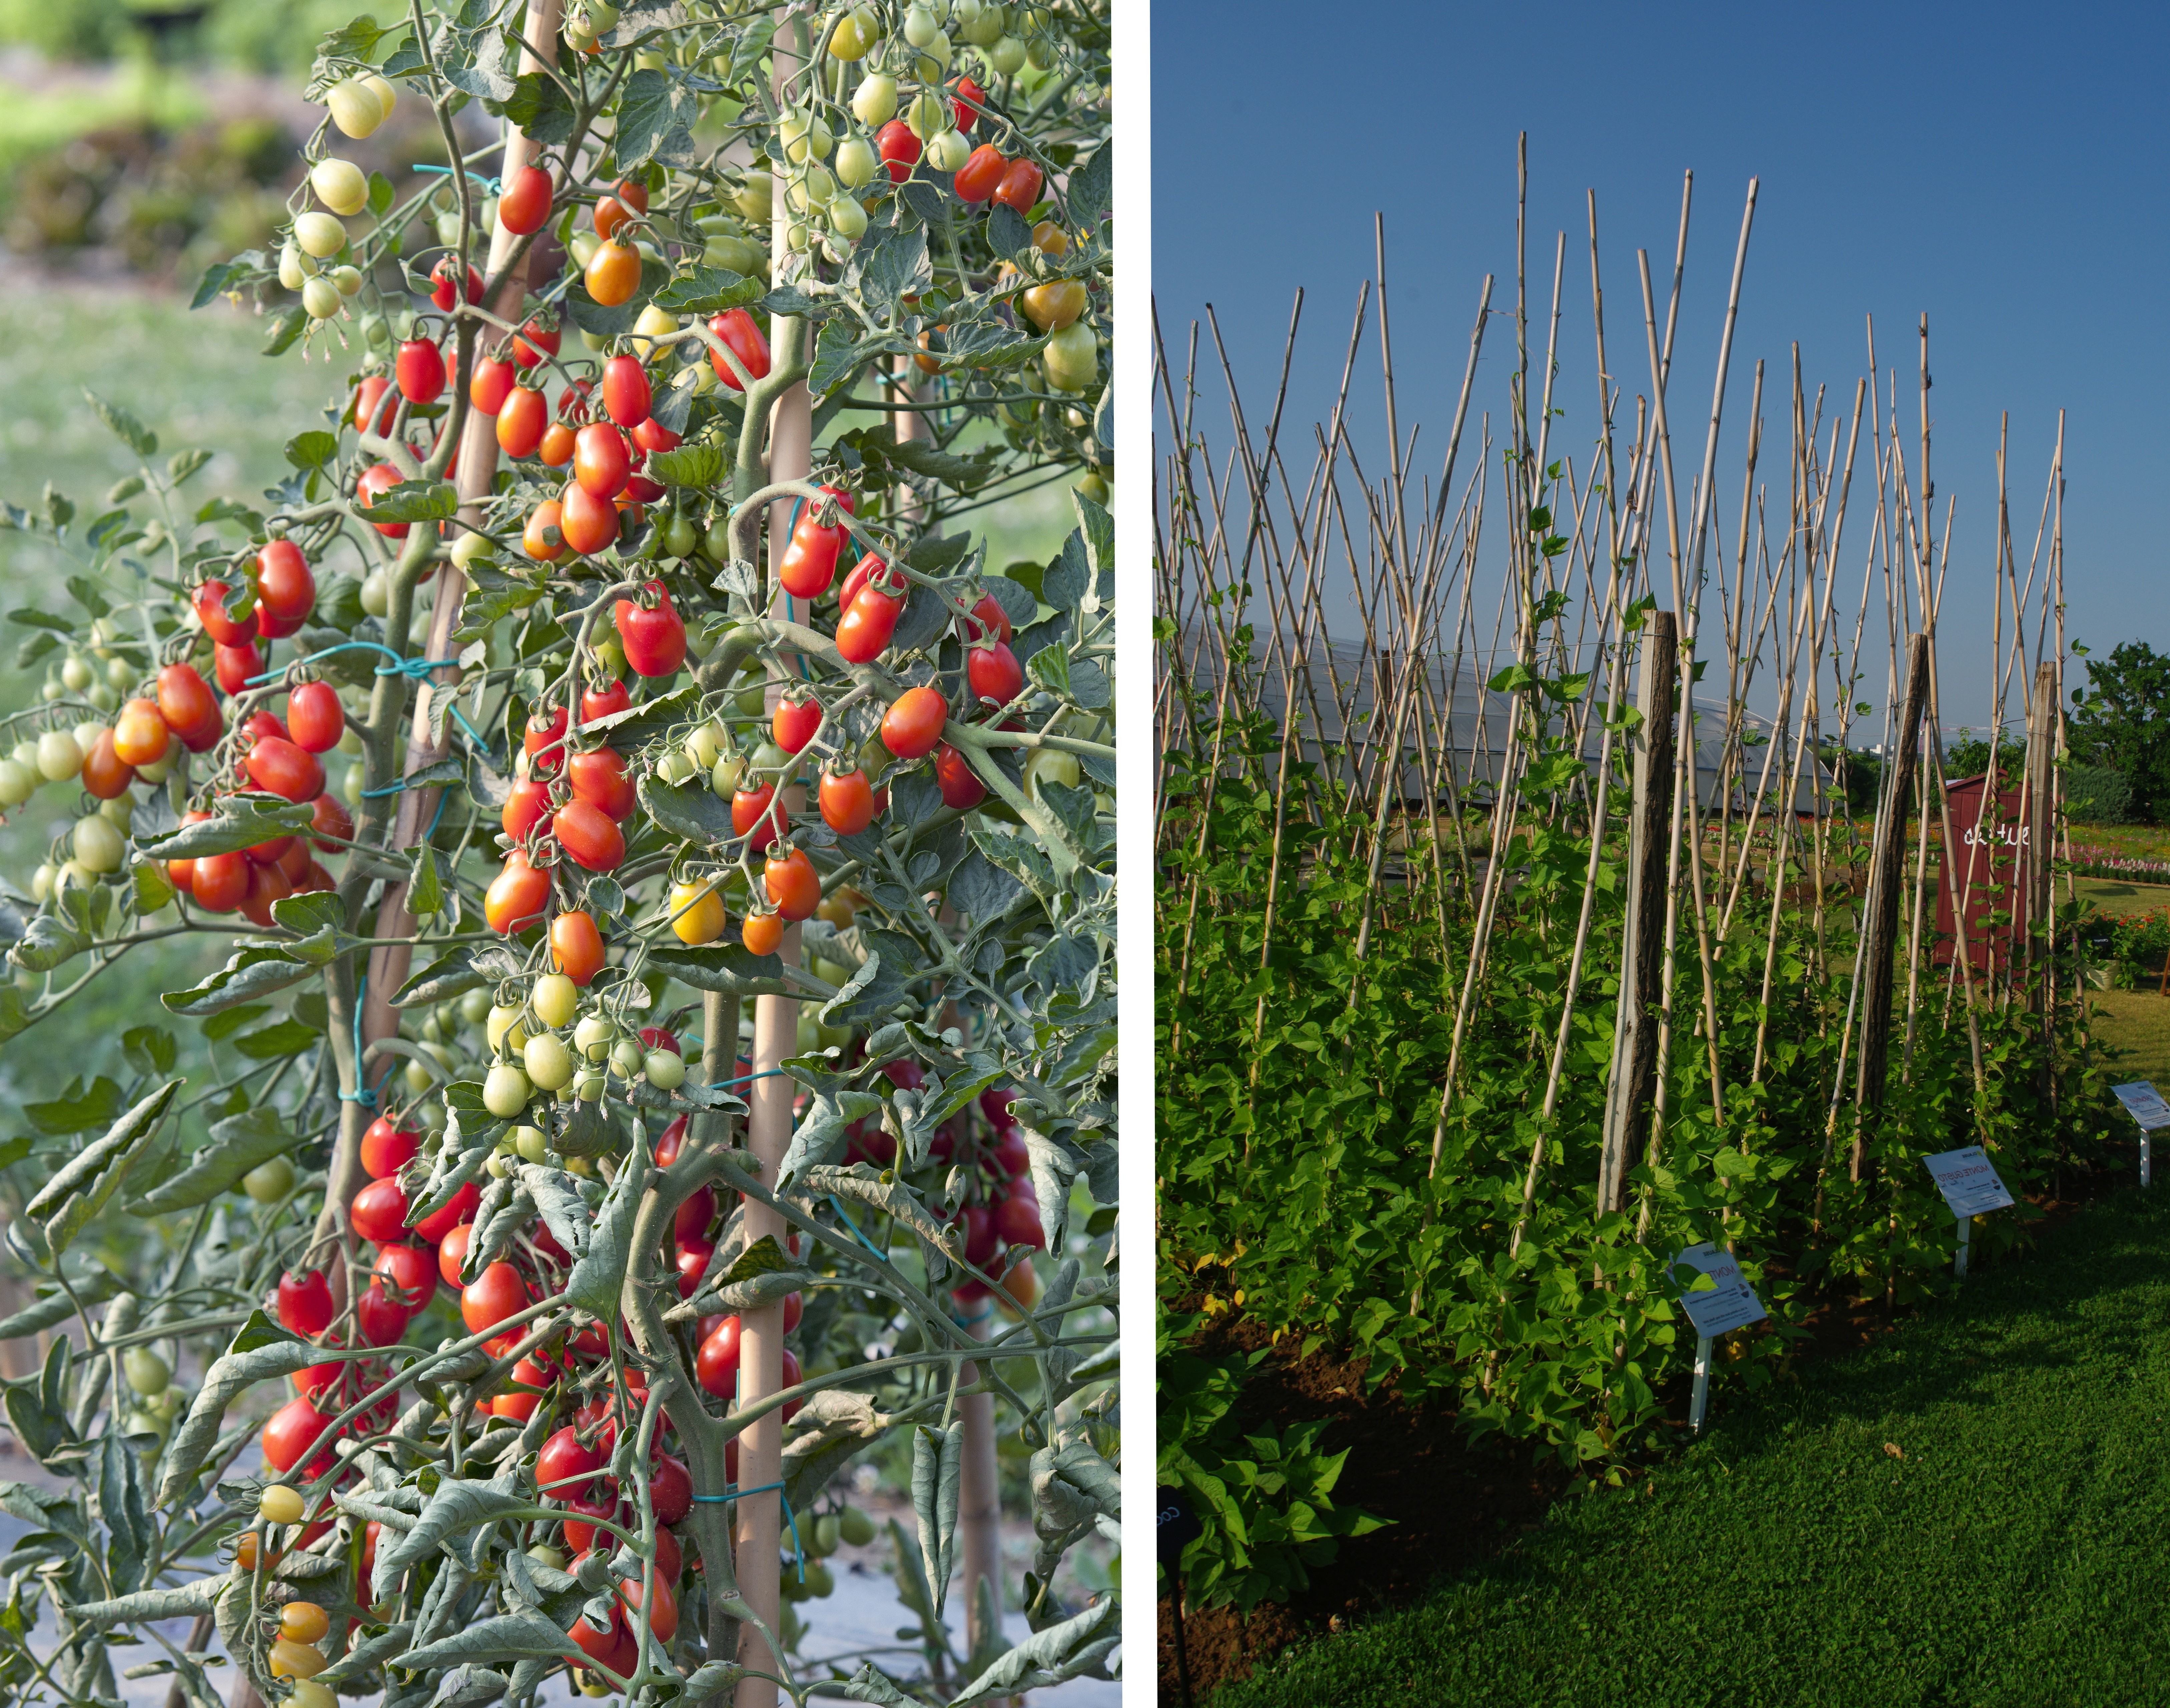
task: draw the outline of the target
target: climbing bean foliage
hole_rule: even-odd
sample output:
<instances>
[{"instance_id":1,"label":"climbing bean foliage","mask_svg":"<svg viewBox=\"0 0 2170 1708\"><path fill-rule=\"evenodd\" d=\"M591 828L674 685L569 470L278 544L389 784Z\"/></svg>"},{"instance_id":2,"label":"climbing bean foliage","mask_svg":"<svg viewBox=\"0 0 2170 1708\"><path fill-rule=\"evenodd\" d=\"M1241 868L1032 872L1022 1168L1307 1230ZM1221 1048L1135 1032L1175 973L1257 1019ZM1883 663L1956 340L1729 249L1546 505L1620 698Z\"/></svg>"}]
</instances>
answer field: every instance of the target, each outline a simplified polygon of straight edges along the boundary
<instances>
[{"instance_id":1,"label":"climbing bean foliage","mask_svg":"<svg viewBox=\"0 0 2170 1708\"><path fill-rule=\"evenodd\" d=\"M1605 821L1591 825L1595 768L1570 752L1554 713L1590 683L1513 665L1493 686L1518 690L1529 758L1505 859L1511 872L1480 968L1435 1170L1431 1154L1494 816L1489 798L1462 803L1465 868L1450 807L1431 832L1395 815L1386 886L1370 885L1373 803L1348 797L1356 756L1310 746L1277 799L1283 731L1238 702L1218 735L1210 696L1195 707L1195 746L1170 754L1157 910L1158 1191L1164 1332L1184 1379L1162 1392L1162 1472L1221 1518L1185 1556L1193 1580L1259 1572L1246 1541L1227 1438L1249 1359L1185 1357L1201 1323L1248 1318L1288 1353L1360 1357L1371 1383L1451 1406L1472 1438L1506 1437L1602 1480L1662 1444L1683 1412L1679 1383L1694 1348L1672 1257L1702 1240L1729 1244L1770 1310L1769 1322L1724 1340L1717 1380L1761 1385L1796 1351L1817 1305L1859 1297L1903 1305L1948 1287L1955 1230L1921 1156L1980 1142L2022 1204L1978 1227L1976 1260L2025 1245L2038 1198L2106 1159L2115 1118L2103 1092L2113 1075L2076 997L2086 955L2082 905L2064 902L2034 931L2042 960L1993 1004L1977 993L1984 1090L1977 1096L1963 1005L1927 954L1910 1042L1902 930L1888 1085L1879 1115L1855 1110L1851 1050L1841 1064L1868 850L1853 825L1827 824L1820 876L1805 822L1780 870L1762 841L1749 899L1711 956L1724 1117L1713 1097L1691 902L1683 895L1662 1137L1631 1159L1626 1212L1597 1212L1596 1192L1622 958L1632 709L1616 715L1615 771ZM1553 1118L1542 1117L1595 831L1601 838L1590 937ZM1784 886L1769 1003L1762 996L1772 886ZM1281 813L1278 905L1269 944L1264 907ZM1857 1118L1866 1141L1859 1183L1847 1166ZM1368 892L1373 922L1363 954L1355 942Z\"/></svg>"},{"instance_id":2,"label":"climbing bean foliage","mask_svg":"<svg viewBox=\"0 0 2170 1708\"><path fill-rule=\"evenodd\" d=\"M0 1393L8 1432L45 1475L0 1490L28 1531L0 1562L0 1675L20 1700L104 1701L147 1673L207 1708L242 1676L265 1702L368 1693L396 1705L530 1700L569 1668L591 1693L714 1700L742 1676L741 1628L759 1624L783 1693L969 1705L1110 1665L1120 1608L1064 1567L1080 1542L1115 1537L1113 548L1104 370L1110 250L1106 18L1089 5L575 6L539 71L520 62L523 8L473 3L355 20L325 40L307 91L333 112L304 150L319 168L384 110L377 84L425 108L461 173L309 180L340 199L336 249L305 187L288 242L213 266L198 292L262 314L268 355L329 364L324 421L288 443L284 478L251 499L200 496L207 448L172 451L121 403L89 401L139 464L97 504L53 490L0 516L65 569L14 621L43 693L6 723L2 794L67 798L46 860L5 880L0 1042L13 1054L56 1044L82 993L142 979L116 1063L21 1113L32 1131L6 1143L8 1255L33 1297L0 1336L52 1335L44 1366ZM482 363L513 361L566 427L599 420L609 359L639 368L654 430L600 545L534 522L564 471L513 445L481 490L454 484ZM963 1399L982 1391L1025 1451L1034 1538L1016 1645L985 1605L968 1653L941 1616L957 1558ZM908 1462L911 1510L886 1537L918 1656L829 1669L802 1658L857 1467ZM841 539L835 582L879 556L903 614L874 657L838 651L839 585L786 600L757 551L772 503ZM786 1605L772 1625L740 1591L779 1563L742 1558L730 1520L741 1432L782 1410ZM765 1172L748 1146L756 1013L797 1014L786 1154ZM990 565L980 512L1047 481L1066 482L1074 528L1051 559ZM537 144L553 211L489 277L496 142L511 127ZM740 1315L790 1300L785 1390L751 1400L700 1352ZM138 766L110 762L125 724L184 670L217 689L209 723ZM971 114L975 137L1037 168L1007 200L965 200L927 147ZM310 568L307 614L223 657L205 622L246 622L288 547ZM923 134L836 210L835 151L873 138L873 80ZM607 304L588 288L607 195L639 262L631 295ZM582 1484L537 1481L540 1449L565 1430L596 1460L580 1535L567 1522ZM812 441L803 470L772 462L771 404L804 381ZM345 734L298 758L303 687L336 693ZM282 1607L324 1610L308 1680L276 1647ZM837 830L819 785L856 772L874 803L865 825ZM900 736L887 714L911 690L942 698L927 741ZM967 667L1001 632L1021 668L991 697ZM600 755L614 833L568 823ZM765 373L714 329L734 310L765 338ZM244 858L245 899L208 898L205 871ZM329 1300L321 1324L281 1294L317 1274ZM384 1266L401 1245L427 1259L419 1294ZM779 1216L788 1237L749 1235L750 1206ZM301 1405L314 1438L265 1430ZM527 866L518 906L491 887Z\"/></svg>"}]
</instances>

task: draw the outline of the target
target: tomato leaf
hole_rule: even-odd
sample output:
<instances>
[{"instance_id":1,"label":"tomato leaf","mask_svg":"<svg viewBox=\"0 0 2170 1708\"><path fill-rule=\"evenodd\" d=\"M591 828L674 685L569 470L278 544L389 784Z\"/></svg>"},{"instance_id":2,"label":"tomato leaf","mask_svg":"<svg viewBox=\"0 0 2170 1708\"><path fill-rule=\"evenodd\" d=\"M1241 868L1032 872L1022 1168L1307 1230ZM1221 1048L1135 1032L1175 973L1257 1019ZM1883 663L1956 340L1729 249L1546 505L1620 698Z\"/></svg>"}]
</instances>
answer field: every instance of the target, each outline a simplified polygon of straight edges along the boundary
<instances>
[{"instance_id":1,"label":"tomato leaf","mask_svg":"<svg viewBox=\"0 0 2170 1708\"><path fill-rule=\"evenodd\" d=\"M240 851L310 827L314 803L295 803L266 793L243 793L220 797L212 819L184 826L168 835L141 846L145 857L159 860L191 858Z\"/></svg>"},{"instance_id":2,"label":"tomato leaf","mask_svg":"<svg viewBox=\"0 0 2170 1708\"><path fill-rule=\"evenodd\" d=\"M698 115L696 99L682 81L658 68L637 69L625 82L612 147L620 171L655 159L668 165L687 166L693 163L694 151L691 126Z\"/></svg>"},{"instance_id":3,"label":"tomato leaf","mask_svg":"<svg viewBox=\"0 0 2170 1708\"><path fill-rule=\"evenodd\" d=\"M44 1218L43 1233L47 1251L56 1257L118 1189L130 1169L156 1137L182 1081L174 1078L121 1114L101 1138L85 1148L55 1174L24 1208L22 1215L31 1221Z\"/></svg>"},{"instance_id":4,"label":"tomato leaf","mask_svg":"<svg viewBox=\"0 0 2170 1708\"><path fill-rule=\"evenodd\" d=\"M103 423L139 457L147 458L157 453L158 436L128 409L104 400L86 387L83 394Z\"/></svg>"},{"instance_id":5,"label":"tomato leaf","mask_svg":"<svg viewBox=\"0 0 2170 1708\"><path fill-rule=\"evenodd\" d=\"M168 1011L191 1017L208 1017L287 986L311 975L315 969L287 955L282 948L254 944L236 953L220 972L200 985L184 990L166 993L159 999Z\"/></svg>"},{"instance_id":6,"label":"tomato leaf","mask_svg":"<svg viewBox=\"0 0 2170 1708\"><path fill-rule=\"evenodd\" d=\"M563 143L571 140L579 116L558 81L538 71L514 78L511 93L503 98L499 111L533 141L543 144Z\"/></svg>"},{"instance_id":7,"label":"tomato leaf","mask_svg":"<svg viewBox=\"0 0 2170 1708\"><path fill-rule=\"evenodd\" d=\"M414 523L449 520L456 515L460 503L456 488L449 481L404 481L382 492L372 504L356 506L359 513L373 523Z\"/></svg>"},{"instance_id":8,"label":"tomato leaf","mask_svg":"<svg viewBox=\"0 0 2170 1708\"><path fill-rule=\"evenodd\" d=\"M286 460L296 467L303 469L327 467L336 460L339 447L336 435L320 430L311 430L298 435L286 442L283 451Z\"/></svg>"},{"instance_id":9,"label":"tomato leaf","mask_svg":"<svg viewBox=\"0 0 2170 1708\"><path fill-rule=\"evenodd\" d=\"M196 1151L188 1167L129 1204L131 1214L155 1215L205 1204L231 1188L249 1172L275 1156L286 1154L294 1147L295 1137L275 1108L258 1106L211 1124L210 1145Z\"/></svg>"},{"instance_id":10,"label":"tomato leaf","mask_svg":"<svg viewBox=\"0 0 2170 1708\"><path fill-rule=\"evenodd\" d=\"M650 455L648 469L655 478L668 485L706 488L717 484L725 467L724 448L720 444L713 441L682 446L672 451Z\"/></svg>"}]
</instances>

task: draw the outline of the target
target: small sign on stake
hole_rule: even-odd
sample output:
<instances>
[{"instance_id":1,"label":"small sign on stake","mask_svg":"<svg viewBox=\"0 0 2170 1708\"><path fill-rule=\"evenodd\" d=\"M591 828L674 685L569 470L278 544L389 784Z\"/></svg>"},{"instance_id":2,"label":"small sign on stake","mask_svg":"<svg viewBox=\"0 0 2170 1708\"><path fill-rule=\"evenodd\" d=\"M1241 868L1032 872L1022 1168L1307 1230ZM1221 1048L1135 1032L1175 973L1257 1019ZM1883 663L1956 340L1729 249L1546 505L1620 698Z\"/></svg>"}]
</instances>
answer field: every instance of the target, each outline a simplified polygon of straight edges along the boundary
<instances>
[{"instance_id":1,"label":"small sign on stake","mask_svg":"<svg viewBox=\"0 0 2170 1708\"><path fill-rule=\"evenodd\" d=\"M1673 1261L1674 1266L1693 1268L1713 1284L1681 1289L1679 1300L1698 1335L1689 1423L1692 1433L1699 1433L1706 1415L1712 1347L1715 1339L1733 1330L1764 1319L1767 1314L1756 1294L1743 1278L1734 1256L1708 1241L1684 1250Z\"/></svg>"},{"instance_id":2,"label":"small sign on stake","mask_svg":"<svg viewBox=\"0 0 2170 1708\"><path fill-rule=\"evenodd\" d=\"M2170 1108L2151 1082L2143 1081L2114 1086L2112 1090L2127 1112L2133 1116L2141 1130L2140 1148L2141 1179L2143 1188L2151 1184L2151 1132L2170 1126Z\"/></svg>"},{"instance_id":3,"label":"small sign on stake","mask_svg":"<svg viewBox=\"0 0 2170 1708\"><path fill-rule=\"evenodd\" d=\"M1977 1145L1922 1158L1959 1222L1954 1266L1955 1278L1963 1278L1967 1273L1972 1218L1977 1214L2010 1206L2015 1202L1981 1147Z\"/></svg>"}]
</instances>

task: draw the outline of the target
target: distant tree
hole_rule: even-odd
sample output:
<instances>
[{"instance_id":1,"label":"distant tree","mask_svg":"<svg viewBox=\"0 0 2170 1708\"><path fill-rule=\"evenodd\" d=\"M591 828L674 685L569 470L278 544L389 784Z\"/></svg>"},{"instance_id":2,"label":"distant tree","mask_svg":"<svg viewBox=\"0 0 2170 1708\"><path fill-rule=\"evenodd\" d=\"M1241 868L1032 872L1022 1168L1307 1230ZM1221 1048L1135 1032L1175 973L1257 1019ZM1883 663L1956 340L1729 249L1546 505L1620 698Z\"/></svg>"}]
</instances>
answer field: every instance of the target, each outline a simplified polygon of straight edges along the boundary
<instances>
[{"instance_id":1,"label":"distant tree","mask_svg":"<svg viewBox=\"0 0 2170 1708\"><path fill-rule=\"evenodd\" d=\"M2119 643L2104 659L2087 658L2087 686L2074 689L2067 734L2073 761L2121 774L2130 786L2130 814L2142 822L2160 823L2170 811L2170 657L2156 652L2144 642ZM2085 656L2086 648L2075 644L2074 651Z\"/></svg>"}]
</instances>

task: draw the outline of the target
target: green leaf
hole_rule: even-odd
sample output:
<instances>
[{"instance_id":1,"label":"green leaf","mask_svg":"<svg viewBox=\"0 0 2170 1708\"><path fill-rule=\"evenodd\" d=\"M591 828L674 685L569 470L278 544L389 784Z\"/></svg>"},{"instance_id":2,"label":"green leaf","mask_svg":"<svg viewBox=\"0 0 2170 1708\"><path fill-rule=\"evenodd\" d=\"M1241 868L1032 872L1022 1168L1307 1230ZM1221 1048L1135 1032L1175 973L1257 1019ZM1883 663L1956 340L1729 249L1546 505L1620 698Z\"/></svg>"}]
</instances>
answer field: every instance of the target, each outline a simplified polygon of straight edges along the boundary
<instances>
[{"instance_id":1,"label":"green leaf","mask_svg":"<svg viewBox=\"0 0 2170 1708\"><path fill-rule=\"evenodd\" d=\"M512 93L503 101L504 116L535 141L545 144L562 144L572 139L579 115L557 83L539 71L515 78Z\"/></svg>"},{"instance_id":2,"label":"green leaf","mask_svg":"<svg viewBox=\"0 0 2170 1708\"><path fill-rule=\"evenodd\" d=\"M305 311L297 305L273 321L270 333L262 348L262 355L274 357L284 354L299 338L307 319Z\"/></svg>"},{"instance_id":3,"label":"green leaf","mask_svg":"<svg viewBox=\"0 0 2170 1708\"><path fill-rule=\"evenodd\" d=\"M641 1138L624 1161L596 1216L587 1252L575 1262L565 1284L564 1303L607 1322L616 1319L629 1257L633 1222L649 1171L648 1144Z\"/></svg>"},{"instance_id":4,"label":"green leaf","mask_svg":"<svg viewBox=\"0 0 2170 1708\"><path fill-rule=\"evenodd\" d=\"M122 1114L103 1137L88 1146L54 1175L24 1209L24 1217L44 1220L45 1242L49 1252L56 1257L113 1196L130 1169L155 1139L182 1081L172 1079Z\"/></svg>"},{"instance_id":5,"label":"green leaf","mask_svg":"<svg viewBox=\"0 0 2170 1708\"><path fill-rule=\"evenodd\" d=\"M756 956L740 944L718 942L695 947L657 947L648 951L649 963L695 989L727 995L746 995L787 994L782 960L775 954Z\"/></svg>"},{"instance_id":6,"label":"green leaf","mask_svg":"<svg viewBox=\"0 0 2170 1708\"><path fill-rule=\"evenodd\" d=\"M670 451L649 455L648 468L654 478L667 485L706 488L718 485L724 474L725 464L724 446L714 441L681 446Z\"/></svg>"},{"instance_id":7,"label":"green leaf","mask_svg":"<svg viewBox=\"0 0 2170 1708\"><path fill-rule=\"evenodd\" d=\"M674 312L709 315L759 302L768 288L766 280L742 275L725 269L700 266L673 277L655 295L655 305Z\"/></svg>"},{"instance_id":8,"label":"green leaf","mask_svg":"<svg viewBox=\"0 0 2170 1708\"><path fill-rule=\"evenodd\" d=\"M275 1107L261 1104L211 1124L209 1145L196 1151L189 1167L129 1205L131 1214L158 1215L202 1204L232 1188L246 1173L273 1157L287 1154L295 1147L295 1136Z\"/></svg>"},{"instance_id":9,"label":"green leaf","mask_svg":"<svg viewBox=\"0 0 2170 1708\"><path fill-rule=\"evenodd\" d=\"M226 1010L206 1021L200 1030L207 1042L219 1043L232 1036L270 1011L270 1004L263 1002L251 1002Z\"/></svg>"},{"instance_id":10,"label":"green leaf","mask_svg":"<svg viewBox=\"0 0 2170 1708\"><path fill-rule=\"evenodd\" d=\"M220 262L210 265L200 278L190 304L190 310L200 309L223 293L228 278L235 270L230 263Z\"/></svg>"},{"instance_id":11,"label":"green leaf","mask_svg":"<svg viewBox=\"0 0 2170 1708\"><path fill-rule=\"evenodd\" d=\"M846 383L861 367L878 355L887 353L905 353L913 346L900 334L877 333L857 339L842 319L823 322L817 341L815 357L806 382L813 396L823 397Z\"/></svg>"},{"instance_id":12,"label":"green leaf","mask_svg":"<svg viewBox=\"0 0 2170 1708\"><path fill-rule=\"evenodd\" d=\"M287 1377L323 1358L324 1351L281 1330L273 1331L259 1310L242 1332L254 1341L245 1350L239 1343L211 1364L185 1418L176 1428L165 1455L163 1473L153 1504L164 1508L185 1495L203 1468L206 1457L216 1438L224 1412L235 1400L259 1382Z\"/></svg>"},{"instance_id":13,"label":"green leaf","mask_svg":"<svg viewBox=\"0 0 2170 1708\"><path fill-rule=\"evenodd\" d=\"M361 514L372 523L413 523L448 520L455 516L460 504L457 489L449 481L404 481L380 494L373 504L356 507Z\"/></svg>"},{"instance_id":14,"label":"green leaf","mask_svg":"<svg viewBox=\"0 0 2170 1708\"><path fill-rule=\"evenodd\" d=\"M434 850L426 841L417 846L409 879L406 903L409 910L418 917L433 916L443 908L445 896Z\"/></svg>"},{"instance_id":15,"label":"green leaf","mask_svg":"<svg viewBox=\"0 0 2170 1708\"><path fill-rule=\"evenodd\" d=\"M338 452L338 440L334 435L320 430L311 430L298 435L286 442L283 451L286 459L296 468L305 469L327 467L335 461Z\"/></svg>"},{"instance_id":16,"label":"green leaf","mask_svg":"<svg viewBox=\"0 0 2170 1708\"><path fill-rule=\"evenodd\" d=\"M404 1668L418 1670L462 1662L562 1657L580 1657L580 1651L565 1633L539 1610L523 1609L512 1613L484 1619L452 1635L398 1657L395 1663Z\"/></svg>"},{"instance_id":17,"label":"green leaf","mask_svg":"<svg viewBox=\"0 0 2170 1708\"><path fill-rule=\"evenodd\" d=\"M699 115L696 97L682 81L663 70L646 68L635 71L625 82L612 147L620 171L657 159L669 165L688 166L693 163L694 148L691 127Z\"/></svg>"},{"instance_id":18,"label":"green leaf","mask_svg":"<svg viewBox=\"0 0 2170 1708\"><path fill-rule=\"evenodd\" d=\"M40 914L33 918L24 933L10 948L7 958L19 968L35 974L49 973L90 949L94 940L90 935L53 914Z\"/></svg>"},{"instance_id":19,"label":"green leaf","mask_svg":"<svg viewBox=\"0 0 2170 1708\"><path fill-rule=\"evenodd\" d=\"M933 1593L934 1615L940 1618L954 1562L955 1531L961 1483L963 1426L959 1421L945 1430L923 1425L915 1428L911 1492L922 1564Z\"/></svg>"},{"instance_id":20,"label":"green leaf","mask_svg":"<svg viewBox=\"0 0 2170 1708\"><path fill-rule=\"evenodd\" d=\"M157 453L158 438L133 414L123 407L108 403L86 387L83 394L104 424L138 456L147 458Z\"/></svg>"},{"instance_id":21,"label":"green leaf","mask_svg":"<svg viewBox=\"0 0 2170 1708\"><path fill-rule=\"evenodd\" d=\"M238 951L217 974L197 986L162 995L161 1001L169 1011L190 1017L203 1018L292 985L313 974L316 969L288 955L283 949L268 945L253 945Z\"/></svg>"},{"instance_id":22,"label":"green leaf","mask_svg":"<svg viewBox=\"0 0 2170 1708\"><path fill-rule=\"evenodd\" d=\"M234 1041L237 1051L249 1059L258 1060L276 1059L297 1054L322 1038L321 1030L290 1017L242 1036Z\"/></svg>"},{"instance_id":23,"label":"green leaf","mask_svg":"<svg viewBox=\"0 0 2170 1708\"><path fill-rule=\"evenodd\" d=\"M1103 144L1082 167L1073 168L1066 184L1067 211L1082 237L1090 236L1113 208L1112 141Z\"/></svg>"},{"instance_id":24,"label":"green leaf","mask_svg":"<svg viewBox=\"0 0 2170 1708\"><path fill-rule=\"evenodd\" d=\"M523 1512L534 1505L533 1498L519 1489L520 1472L510 1470L487 1481L448 1478L441 1483L425 1505L414 1526L388 1545L389 1531L379 1543L371 1581L373 1596L382 1599L409 1568L436 1553L440 1545L506 1516Z\"/></svg>"},{"instance_id":25,"label":"green leaf","mask_svg":"<svg viewBox=\"0 0 2170 1708\"><path fill-rule=\"evenodd\" d=\"M730 806L706 787L698 783L687 786L671 785L651 772L639 778L637 789L643 805L657 824L671 835L708 846L720 846L734 838Z\"/></svg>"},{"instance_id":26,"label":"green leaf","mask_svg":"<svg viewBox=\"0 0 2170 1708\"><path fill-rule=\"evenodd\" d=\"M144 857L161 861L237 851L307 829L313 824L313 802L294 803L270 794L250 793L220 796L213 818L183 827L168 835L141 846Z\"/></svg>"},{"instance_id":27,"label":"green leaf","mask_svg":"<svg viewBox=\"0 0 2170 1708\"><path fill-rule=\"evenodd\" d=\"M118 1083L101 1075L87 1086L77 1080L60 1098L25 1105L21 1112L40 1133L51 1136L62 1136L109 1124L118 1117L123 1106L123 1094Z\"/></svg>"}]
</instances>

